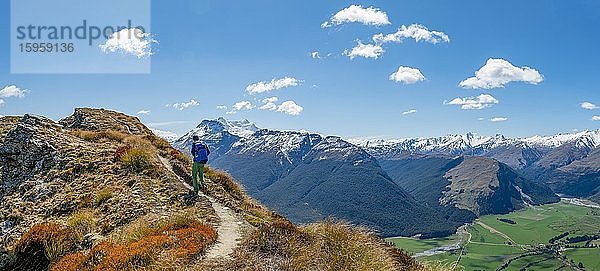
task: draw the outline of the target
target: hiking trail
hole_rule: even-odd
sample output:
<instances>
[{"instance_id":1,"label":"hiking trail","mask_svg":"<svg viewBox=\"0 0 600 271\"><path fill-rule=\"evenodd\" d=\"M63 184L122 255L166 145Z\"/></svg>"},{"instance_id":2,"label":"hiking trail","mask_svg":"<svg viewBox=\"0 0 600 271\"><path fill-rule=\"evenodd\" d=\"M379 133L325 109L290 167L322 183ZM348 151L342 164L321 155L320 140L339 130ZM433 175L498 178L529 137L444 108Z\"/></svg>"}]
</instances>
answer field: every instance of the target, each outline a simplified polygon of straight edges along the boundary
<instances>
[{"instance_id":1,"label":"hiking trail","mask_svg":"<svg viewBox=\"0 0 600 271\"><path fill-rule=\"evenodd\" d=\"M234 248L238 245L241 239L242 226L245 222L238 217L234 211L218 202L217 200L210 196L200 193L197 195L205 197L210 201L213 209L220 220L219 226L217 228L218 235L216 243L206 251L204 258L207 259L217 259L219 258L230 259ZM193 190L193 188L174 172L170 163L166 158L159 156L161 162L170 172L174 174L183 185L189 190Z\"/></svg>"}]
</instances>

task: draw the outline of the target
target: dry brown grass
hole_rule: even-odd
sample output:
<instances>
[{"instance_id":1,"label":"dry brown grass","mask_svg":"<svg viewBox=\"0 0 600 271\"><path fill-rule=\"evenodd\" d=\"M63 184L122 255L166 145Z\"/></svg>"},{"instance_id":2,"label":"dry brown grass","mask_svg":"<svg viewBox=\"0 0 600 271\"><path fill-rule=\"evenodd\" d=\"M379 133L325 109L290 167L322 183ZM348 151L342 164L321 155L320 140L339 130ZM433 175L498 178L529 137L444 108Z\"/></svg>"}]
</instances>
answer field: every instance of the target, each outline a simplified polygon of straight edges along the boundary
<instances>
[{"instance_id":1,"label":"dry brown grass","mask_svg":"<svg viewBox=\"0 0 600 271\"><path fill-rule=\"evenodd\" d=\"M365 228L355 227L343 222L326 221L299 228L286 220L276 219L271 222L264 224L248 236L236 252L234 265L230 267L242 270L420 270L424 271L447 270L419 263L406 254L383 241Z\"/></svg>"},{"instance_id":2,"label":"dry brown grass","mask_svg":"<svg viewBox=\"0 0 600 271\"><path fill-rule=\"evenodd\" d=\"M78 137L86 141L93 142L98 142L102 140L108 140L120 142L129 135L121 132L115 131L98 131L76 130L71 130L69 133L74 136Z\"/></svg>"},{"instance_id":3,"label":"dry brown grass","mask_svg":"<svg viewBox=\"0 0 600 271\"><path fill-rule=\"evenodd\" d=\"M241 185L234 180L229 174L223 171L213 169L207 166L204 175L213 182L223 187L225 191L235 198L237 200L241 200L245 198L246 194L244 190Z\"/></svg>"},{"instance_id":4,"label":"dry brown grass","mask_svg":"<svg viewBox=\"0 0 600 271\"><path fill-rule=\"evenodd\" d=\"M65 256L53 266L51 270L141 270L171 268L176 268L188 262L216 241L217 235L216 229L192 219L181 217L177 217L168 222L158 223L158 228L146 224L145 229L139 228L135 236L131 236L124 242L105 241L95 246L88 252L79 252Z\"/></svg>"}]
</instances>

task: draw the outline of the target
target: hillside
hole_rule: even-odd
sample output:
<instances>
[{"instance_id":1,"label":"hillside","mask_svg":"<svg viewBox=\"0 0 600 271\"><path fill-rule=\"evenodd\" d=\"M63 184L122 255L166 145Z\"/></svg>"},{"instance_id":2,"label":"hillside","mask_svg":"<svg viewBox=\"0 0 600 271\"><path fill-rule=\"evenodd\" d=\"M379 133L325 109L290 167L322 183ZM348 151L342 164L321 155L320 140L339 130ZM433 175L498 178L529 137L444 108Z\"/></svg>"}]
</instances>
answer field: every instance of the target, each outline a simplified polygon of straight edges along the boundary
<instances>
[{"instance_id":1,"label":"hillside","mask_svg":"<svg viewBox=\"0 0 600 271\"><path fill-rule=\"evenodd\" d=\"M449 224L436 211L421 204L390 179L374 158L362 149L338 137L328 137L304 132L261 130L254 132L246 130L246 135L238 135L238 141L230 143L230 135L231 123L222 119L213 121L203 120L200 125L185 136L174 142L174 147L188 154L191 135L196 134L219 153L210 164L227 172L240 181L250 194L271 208L278 211L296 223L310 223L329 217L339 218L375 229L381 236L410 236L418 234L425 236L447 235L453 233L458 226Z\"/></svg>"},{"instance_id":2,"label":"hillside","mask_svg":"<svg viewBox=\"0 0 600 271\"><path fill-rule=\"evenodd\" d=\"M210 169L207 173L208 195L195 198L189 195L189 159L153 134L135 118L114 111L93 109L76 109L74 114L58 122L39 116L30 115L0 119L0 177L2 202L0 213L2 224L0 252L0 270L233 270L331 270L334 266L350 270L430 270L364 229L356 228L340 222L330 221L298 227L251 199L228 174Z\"/></svg>"},{"instance_id":3,"label":"hillside","mask_svg":"<svg viewBox=\"0 0 600 271\"><path fill-rule=\"evenodd\" d=\"M394 181L427 206L435 209L444 214L449 223L460 225L471 221L476 217L488 214L503 214L521 208L526 205L536 205L554 202L560 200L547 187L527 180L520 176L508 166L492 159L483 157L451 157L440 155L406 155L401 158L390 159L380 158L381 165Z\"/></svg>"}]
</instances>

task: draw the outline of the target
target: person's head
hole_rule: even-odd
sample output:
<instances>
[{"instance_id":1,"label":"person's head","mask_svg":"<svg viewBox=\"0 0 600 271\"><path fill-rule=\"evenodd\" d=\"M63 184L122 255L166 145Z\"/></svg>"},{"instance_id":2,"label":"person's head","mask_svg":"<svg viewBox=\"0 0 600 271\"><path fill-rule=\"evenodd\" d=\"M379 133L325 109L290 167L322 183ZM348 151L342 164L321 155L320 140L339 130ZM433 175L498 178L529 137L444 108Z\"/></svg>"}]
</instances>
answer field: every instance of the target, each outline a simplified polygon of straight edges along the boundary
<instances>
[{"instance_id":1,"label":"person's head","mask_svg":"<svg viewBox=\"0 0 600 271\"><path fill-rule=\"evenodd\" d=\"M194 134L192 138L193 140L194 141L199 141L199 136L195 135Z\"/></svg>"}]
</instances>

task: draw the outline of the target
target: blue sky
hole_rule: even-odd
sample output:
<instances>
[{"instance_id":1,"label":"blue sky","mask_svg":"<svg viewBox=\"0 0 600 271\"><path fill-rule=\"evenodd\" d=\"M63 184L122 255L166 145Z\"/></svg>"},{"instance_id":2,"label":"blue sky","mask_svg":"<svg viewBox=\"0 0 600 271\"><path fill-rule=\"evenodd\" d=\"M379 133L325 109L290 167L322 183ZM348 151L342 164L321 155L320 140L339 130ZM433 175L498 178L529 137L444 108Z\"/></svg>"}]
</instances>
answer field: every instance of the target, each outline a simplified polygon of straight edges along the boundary
<instances>
[{"instance_id":1,"label":"blue sky","mask_svg":"<svg viewBox=\"0 0 600 271\"><path fill-rule=\"evenodd\" d=\"M397 137L434 136L471 131L486 135L500 133L510 136L528 136L600 128L600 121L592 121L593 116L600 116L600 109L583 109L580 104L584 102L600 105L598 76L600 72L597 27L600 23L600 2L592 0L566 1L539 0L467 1L215 1L187 0L183 1L152 1L152 32L159 41L158 49L152 57L151 74L104 74L72 75L10 74L9 56L10 15L8 0L0 3L0 36L4 37L0 45L0 88L11 85L28 90L24 97L7 97L0 108L0 115L34 113L57 119L71 114L74 107L84 106L109 108L134 115L141 110L149 110L149 115L138 115L142 121L156 128L182 134L204 119L224 116L229 119L247 118L261 127L276 129L301 129L348 137ZM530 67L544 79L505 83L503 87L487 89L462 88L459 83L475 74L490 58L508 61L517 68ZM379 44L385 51L377 59L358 56L351 59L345 51L357 46L357 40L374 45L373 35L395 33L401 25L419 24L447 35L450 42L432 43L407 37L400 43ZM389 24L373 25L344 21L322 29L321 24L352 5L374 8L386 14ZM246 89L251 84L286 77L298 79L297 85L252 95ZM476 97L487 93L497 101L481 109L466 109L448 103L456 98ZM389 80L390 75L402 66L418 69L425 79L411 84ZM291 101L303 109L297 116L277 111L284 101ZM228 115L234 103L248 100L255 108ZM273 110L261 110L262 99L277 97ZM172 104L188 102L193 99L198 105L179 110ZM317 50L322 58L316 59L310 55ZM507 118L493 123L492 118ZM221 105L228 106L226 110L216 108ZM412 109L417 113L402 114Z\"/></svg>"}]
</instances>

